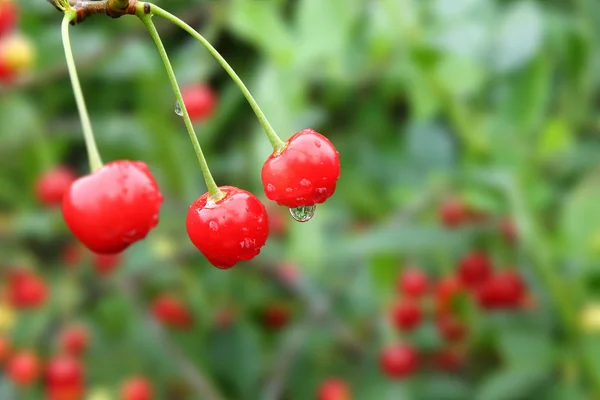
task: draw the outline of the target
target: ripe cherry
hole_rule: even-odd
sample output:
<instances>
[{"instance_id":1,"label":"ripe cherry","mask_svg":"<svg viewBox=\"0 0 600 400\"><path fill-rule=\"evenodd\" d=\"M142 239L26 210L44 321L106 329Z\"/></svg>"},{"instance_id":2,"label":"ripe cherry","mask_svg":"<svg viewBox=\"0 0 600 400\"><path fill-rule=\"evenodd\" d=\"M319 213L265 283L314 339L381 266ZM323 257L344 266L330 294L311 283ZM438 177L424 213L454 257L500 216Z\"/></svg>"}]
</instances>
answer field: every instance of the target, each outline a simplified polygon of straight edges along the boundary
<instances>
[{"instance_id":1,"label":"ripe cherry","mask_svg":"<svg viewBox=\"0 0 600 400\"><path fill-rule=\"evenodd\" d=\"M187 328L191 326L193 319L186 305L175 296L168 294L163 294L154 300L151 309L154 316L157 320L166 325L179 328Z\"/></svg>"},{"instance_id":2,"label":"ripe cherry","mask_svg":"<svg viewBox=\"0 0 600 400\"><path fill-rule=\"evenodd\" d=\"M381 353L379 361L381 368L385 374L392 378L404 378L412 374L418 368L418 354L412 346L408 344L397 344L384 348Z\"/></svg>"},{"instance_id":3,"label":"ripe cherry","mask_svg":"<svg viewBox=\"0 0 600 400\"><path fill-rule=\"evenodd\" d=\"M43 305L47 298L48 292L46 284L41 277L30 271L20 269L9 271L8 286L8 297L11 304L14 308L21 309L29 309L39 307Z\"/></svg>"},{"instance_id":4,"label":"ripe cherry","mask_svg":"<svg viewBox=\"0 0 600 400\"><path fill-rule=\"evenodd\" d=\"M472 252L461 260L458 267L458 275L463 285L469 288L475 288L482 284L489 279L492 274L492 265L487 255L481 252Z\"/></svg>"},{"instance_id":5,"label":"ripe cherry","mask_svg":"<svg viewBox=\"0 0 600 400\"><path fill-rule=\"evenodd\" d=\"M305 129L291 136L282 150L275 152L267 159L262 168L262 180L266 196L281 205L291 208L296 208L302 206L309 206L322 203L334 193L337 181L340 175L340 165L339 154L331 142L324 136L311 129Z\"/></svg>"},{"instance_id":6,"label":"ripe cherry","mask_svg":"<svg viewBox=\"0 0 600 400\"><path fill-rule=\"evenodd\" d=\"M455 316L450 313L446 312L436 317L436 323L438 330L440 334L446 341L453 342L460 341L465 337L467 333L467 329L466 325Z\"/></svg>"},{"instance_id":7,"label":"ripe cherry","mask_svg":"<svg viewBox=\"0 0 600 400\"><path fill-rule=\"evenodd\" d=\"M18 12L17 5L11 0L0 0L0 37L14 30L17 22L18 16Z\"/></svg>"},{"instance_id":8,"label":"ripe cherry","mask_svg":"<svg viewBox=\"0 0 600 400\"><path fill-rule=\"evenodd\" d=\"M217 101L216 96L211 87L205 84L194 84L182 88L181 92L187 110L191 120L195 122L203 120L211 116L212 115Z\"/></svg>"},{"instance_id":9,"label":"ripe cherry","mask_svg":"<svg viewBox=\"0 0 600 400\"><path fill-rule=\"evenodd\" d=\"M503 271L492 277L481 287L477 293L477 298L479 303L482 308L487 309L515 308L520 306L525 295L525 285L519 274L515 271Z\"/></svg>"},{"instance_id":10,"label":"ripe cherry","mask_svg":"<svg viewBox=\"0 0 600 400\"><path fill-rule=\"evenodd\" d=\"M114 269L121 265L122 259L122 253L117 253L113 254L93 254L93 266L96 272L100 275L107 275L111 273Z\"/></svg>"},{"instance_id":11,"label":"ripe cherry","mask_svg":"<svg viewBox=\"0 0 600 400\"><path fill-rule=\"evenodd\" d=\"M228 186L219 187L225 197L215 202L208 193L202 194L189 208L187 218L187 232L192 243L201 251L211 264L220 269L227 269L232 267L241 260L250 260L259 254L261 248L266 242L269 230L268 217L264 206L256 196L239 188Z\"/></svg>"},{"instance_id":12,"label":"ripe cherry","mask_svg":"<svg viewBox=\"0 0 600 400\"><path fill-rule=\"evenodd\" d=\"M411 267L403 271L397 282L398 291L405 296L413 298L419 298L427 292L429 284L427 274L421 270L413 267Z\"/></svg>"},{"instance_id":13,"label":"ripe cherry","mask_svg":"<svg viewBox=\"0 0 600 400\"><path fill-rule=\"evenodd\" d=\"M60 333L59 340L60 347L69 354L77 356L80 355L87 349L89 341L89 335L88 331L84 326L80 325L73 325L67 327Z\"/></svg>"},{"instance_id":14,"label":"ripe cherry","mask_svg":"<svg viewBox=\"0 0 600 400\"><path fill-rule=\"evenodd\" d=\"M265 308L263 316L263 320L267 327L277 330L282 328L286 326L289 321L290 313L288 307L283 304L279 303L272 303Z\"/></svg>"},{"instance_id":15,"label":"ripe cherry","mask_svg":"<svg viewBox=\"0 0 600 400\"><path fill-rule=\"evenodd\" d=\"M151 400L153 397L153 389L151 385L146 378L142 377L133 377L125 382L121 389L120 396L120 400Z\"/></svg>"},{"instance_id":16,"label":"ripe cherry","mask_svg":"<svg viewBox=\"0 0 600 400\"><path fill-rule=\"evenodd\" d=\"M446 199L441 205L439 211L439 215L440 219L445 226L449 228L455 228L459 226L468 220L470 211L468 206L462 199L454 197Z\"/></svg>"},{"instance_id":17,"label":"ripe cherry","mask_svg":"<svg viewBox=\"0 0 600 400\"><path fill-rule=\"evenodd\" d=\"M60 355L51 359L47 365L46 376L46 391L48 400L78 400L83 398L84 386L84 372L83 367L77 359L69 355Z\"/></svg>"},{"instance_id":18,"label":"ripe cherry","mask_svg":"<svg viewBox=\"0 0 600 400\"><path fill-rule=\"evenodd\" d=\"M318 390L318 400L351 400L351 392L346 382L340 379L334 378L330 378L322 383Z\"/></svg>"},{"instance_id":19,"label":"ripe cherry","mask_svg":"<svg viewBox=\"0 0 600 400\"><path fill-rule=\"evenodd\" d=\"M25 386L34 382L38 377L40 370L40 365L37 356L32 352L28 350L23 350L14 354L9 361L7 368L7 373L10 379L16 384L20 386Z\"/></svg>"},{"instance_id":20,"label":"ripe cherry","mask_svg":"<svg viewBox=\"0 0 600 400\"><path fill-rule=\"evenodd\" d=\"M420 307L416 302L404 300L397 303L391 308L391 318L392 322L396 328L402 331L410 331L416 328L421 323L422 317L422 313Z\"/></svg>"},{"instance_id":21,"label":"ripe cherry","mask_svg":"<svg viewBox=\"0 0 600 400\"><path fill-rule=\"evenodd\" d=\"M58 206L62 204L63 195L69 188L76 179L75 173L67 167L63 166L58 166L42 174L37 180L35 188L36 194L39 202L47 206Z\"/></svg>"},{"instance_id":22,"label":"ripe cherry","mask_svg":"<svg viewBox=\"0 0 600 400\"><path fill-rule=\"evenodd\" d=\"M0 82L10 84L18 76L26 72L32 67L35 60L35 50L30 39L20 34L12 34L0 40Z\"/></svg>"},{"instance_id":23,"label":"ripe cherry","mask_svg":"<svg viewBox=\"0 0 600 400\"><path fill-rule=\"evenodd\" d=\"M75 181L64 195L62 208L65 221L74 235L93 252L103 254L114 254L122 251L134 243L146 237L149 231L157 225L163 197L145 162L119 160L107 164L98 170Z\"/></svg>"}]
</instances>

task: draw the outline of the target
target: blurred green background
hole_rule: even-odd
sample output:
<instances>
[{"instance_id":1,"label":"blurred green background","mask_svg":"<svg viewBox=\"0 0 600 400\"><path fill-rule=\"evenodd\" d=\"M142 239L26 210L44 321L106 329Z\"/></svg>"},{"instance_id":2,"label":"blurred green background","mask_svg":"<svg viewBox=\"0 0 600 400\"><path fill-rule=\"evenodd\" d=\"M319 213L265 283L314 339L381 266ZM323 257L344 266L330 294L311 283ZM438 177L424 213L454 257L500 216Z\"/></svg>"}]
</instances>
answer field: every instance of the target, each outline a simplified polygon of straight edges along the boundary
<instances>
[{"instance_id":1,"label":"blurred green background","mask_svg":"<svg viewBox=\"0 0 600 400\"><path fill-rule=\"evenodd\" d=\"M88 253L75 268L66 268L62 250L73 241L58 210L40 206L33 190L37 178L53 164L68 164L82 176L90 171L60 39L60 14L44 0L21 0L20 31L36 43L35 70L0 90L0 267L23 265L38 271L47 281L52 295L42 309L14 312L15 321L1 328L17 347L33 348L42 356L53 354L55 333L70 320L87 323L92 337L85 359L88 392L98 399L116 398L122 379L138 373L152 381L158 399L201 399L188 373L183 372L179 352L227 399L314 399L322 381L337 375L349 384L354 399L600 399L600 343L598 322L582 324L583 310L599 313L600 256L600 121L598 111L600 67L600 2L593 0L559 1L443 0L157 0L157 4L187 21L210 40L243 79L283 140L309 126L327 136L340 151L342 172L335 195L319 207L310 223L295 223L286 210L269 203L269 214L286 222L283 232L272 234L259 256L226 272L213 268L190 243L185 232L186 207L206 190L182 120L174 112L175 99L156 49L140 21L130 15L116 20L98 15L70 29L77 65L103 161L134 159L147 161L165 197L158 227L124 253L122 265L109 277L98 278ZM525 278L536 304L532 309L493 313L475 312L466 304L470 336L461 346L465 366L453 373L425 367L407 380L392 380L379 371L378 358L381 346L404 338L426 353L445 346L429 319L411 335L401 335L389 326L386 309L397 296L395 281L405 265L414 263L436 278L452 274L460 257L473 248L484 249L498 266L516 266ZM155 18L181 85L207 82L219 98L215 114L195 127L218 185L237 185L264 198L259 169L272 150L258 122L236 86L199 43L168 22ZM189 306L195 321L190 330L152 330L145 307L158 293L177 293ZM491 216L490 222L446 229L439 219L440 204L450 195ZM290 321L281 329L270 328L262 316L274 303L284 307ZM42 386L22 393L0 377L0 398L38 398ZM514 246L501 239L496 221L512 218L520 235ZM297 278L281 280L281 265L296 268ZM226 312L234 315L232 324L216 323Z\"/></svg>"}]
</instances>

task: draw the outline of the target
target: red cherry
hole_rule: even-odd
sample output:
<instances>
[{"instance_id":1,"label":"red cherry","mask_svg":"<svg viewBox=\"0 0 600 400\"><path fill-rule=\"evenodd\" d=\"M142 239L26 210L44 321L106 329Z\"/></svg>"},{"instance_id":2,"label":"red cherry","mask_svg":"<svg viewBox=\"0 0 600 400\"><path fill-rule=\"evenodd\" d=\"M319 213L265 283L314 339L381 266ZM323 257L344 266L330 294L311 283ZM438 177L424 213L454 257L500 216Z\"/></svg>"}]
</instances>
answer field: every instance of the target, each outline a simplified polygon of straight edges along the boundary
<instances>
[{"instance_id":1,"label":"red cherry","mask_svg":"<svg viewBox=\"0 0 600 400\"><path fill-rule=\"evenodd\" d=\"M194 84L182 88L181 92L187 110L191 120L195 122L206 119L212 115L217 101L216 96L211 87L205 84Z\"/></svg>"},{"instance_id":2,"label":"red cherry","mask_svg":"<svg viewBox=\"0 0 600 400\"><path fill-rule=\"evenodd\" d=\"M452 314L448 313L443 313L437 317L436 322L437 327L440 334L444 339L450 342L454 342L462 340L466 336L467 332L467 328L465 324Z\"/></svg>"},{"instance_id":3,"label":"red cherry","mask_svg":"<svg viewBox=\"0 0 600 400\"><path fill-rule=\"evenodd\" d=\"M280 329L286 326L289 321L289 309L285 305L278 303L274 303L269 305L268 305L264 311L263 318L265 323L269 328L276 329Z\"/></svg>"},{"instance_id":4,"label":"red cherry","mask_svg":"<svg viewBox=\"0 0 600 400\"><path fill-rule=\"evenodd\" d=\"M435 296L437 312L442 313L452 309L453 303L456 297L463 292L463 288L461 283L456 276L447 276L437 283L435 290Z\"/></svg>"},{"instance_id":5,"label":"red cherry","mask_svg":"<svg viewBox=\"0 0 600 400\"><path fill-rule=\"evenodd\" d=\"M122 400L151 400L153 397L153 389L148 380L143 377L134 377L125 382L121 389L120 398Z\"/></svg>"},{"instance_id":6,"label":"red cherry","mask_svg":"<svg viewBox=\"0 0 600 400\"><path fill-rule=\"evenodd\" d=\"M274 153L267 159L262 168L262 180L266 196L279 204L290 208L294 208L322 203L334 193L337 181L340 175L340 165L339 154L331 142L324 136L311 129L305 129L296 133L287 141L284 149Z\"/></svg>"},{"instance_id":7,"label":"red cherry","mask_svg":"<svg viewBox=\"0 0 600 400\"><path fill-rule=\"evenodd\" d=\"M37 180L35 188L36 194L39 202L47 206L57 206L61 205L64 193L68 190L71 185L76 179L75 173L67 167L63 166L60 166L45 172Z\"/></svg>"},{"instance_id":8,"label":"red cherry","mask_svg":"<svg viewBox=\"0 0 600 400\"><path fill-rule=\"evenodd\" d=\"M429 284L427 274L421 270L416 268L409 268L404 270L397 282L398 291L405 296L413 298L418 298L427 292Z\"/></svg>"},{"instance_id":9,"label":"red cherry","mask_svg":"<svg viewBox=\"0 0 600 400\"><path fill-rule=\"evenodd\" d=\"M392 322L396 328L402 331L410 331L416 328L421 323L422 317L422 313L418 304L412 301L401 301L394 305L391 310L391 318Z\"/></svg>"},{"instance_id":10,"label":"red cherry","mask_svg":"<svg viewBox=\"0 0 600 400\"><path fill-rule=\"evenodd\" d=\"M475 288L477 287L489 279L492 274L492 264L486 254L479 252L472 252L460 261L458 268L458 274L461 281L467 288Z\"/></svg>"},{"instance_id":11,"label":"red cherry","mask_svg":"<svg viewBox=\"0 0 600 400\"><path fill-rule=\"evenodd\" d=\"M331 378L323 382L319 388L318 393L318 400L351 400L351 394L350 389L345 381L335 378Z\"/></svg>"},{"instance_id":12,"label":"red cherry","mask_svg":"<svg viewBox=\"0 0 600 400\"><path fill-rule=\"evenodd\" d=\"M208 193L202 194L189 208L187 218L187 232L192 243L198 248L211 264L220 269L227 269L232 267L241 260L250 260L259 254L261 248L266 242L268 235L269 224L265 207L256 196L239 188L228 186L218 188L225 194L223 198L215 202Z\"/></svg>"},{"instance_id":13,"label":"red cherry","mask_svg":"<svg viewBox=\"0 0 600 400\"><path fill-rule=\"evenodd\" d=\"M84 374L83 367L79 361L71 356L67 355L59 355L50 360L47 366L46 377L46 388L48 400L78 400L83 398L84 386Z\"/></svg>"},{"instance_id":14,"label":"red cherry","mask_svg":"<svg viewBox=\"0 0 600 400\"><path fill-rule=\"evenodd\" d=\"M116 268L121 264L122 260L122 253L117 253L115 254L94 254L93 259L93 264L94 268L99 275L108 275Z\"/></svg>"},{"instance_id":15,"label":"red cherry","mask_svg":"<svg viewBox=\"0 0 600 400\"><path fill-rule=\"evenodd\" d=\"M487 309L516 308L521 305L526 293L525 285L519 274L514 271L503 271L489 279L480 289L477 294L477 298L479 303L482 308Z\"/></svg>"},{"instance_id":16,"label":"red cherry","mask_svg":"<svg viewBox=\"0 0 600 400\"><path fill-rule=\"evenodd\" d=\"M18 17L18 12L17 5L11 0L0 0L0 36L2 36L9 32L13 31L16 25Z\"/></svg>"},{"instance_id":17,"label":"red cherry","mask_svg":"<svg viewBox=\"0 0 600 400\"><path fill-rule=\"evenodd\" d=\"M0 83L11 84L14 79L30 70L35 61L36 53L33 43L27 36L16 33L5 36L0 41Z\"/></svg>"},{"instance_id":18,"label":"red cherry","mask_svg":"<svg viewBox=\"0 0 600 400\"><path fill-rule=\"evenodd\" d=\"M41 307L47 298L47 286L43 279L30 271L22 270L14 270L9 273L8 297L12 306L18 309L28 309Z\"/></svg>"},{"instance_id":19,"label":"red cherry","mask_svg":"<svg viewBox=\"0 0 600 400\"><path fill-rule=\"evenodd\" d=\"M434 363L439 369L444 370L450 372L454 372L458 370L463 366L464 358L463 353L451 348L447 348L440 351L434 355Z\"/></svg>"},{"instance_id":20,"label":"red cherry","mask_svg":"<svg viewBox=\"0 0 600 400\"><path fill-rule=\"evenodd\" d=\"M163 197L145 162L119 160L107 164L91 174L80 178L74 182L64 196L62 208L65 222L76 237L94 253L108 254L121 252L132 244L146 237L149 231L157 225Z\"/></svg>"},{"instance_id":21,"label":"red cherry","mask_svg":"<svg viewBox=\"0 0 600 400\"><path fill-rule=\"evenodd\" d=\"M410 344L397 344L384 348L381 353L379 361L381 368L385 374L392 378L404 378L413 373L418 368L418 355L415 349Z\"/></svg>"},{"instance_id":22,"label":"red cherry","mask_svg":"<svg viewBox=\"0 0 600 400\"><path fill-rule=\"evenodd\" d=\"M40 371L40 365L37 356L32 352L28 350L24 350L14 354L9 361L7 368L7 373L10 379L16 384L20 386L25 386L30 384L37 379Z\"/></svg>"},{"instance_id":23,"label":"red cherry","mask_svg":"<svg viewBox=\"0 0 600 400\"><path fill-rule=\"evenodd\" d=\"M441 205L439 211L439 215L440 219L445 226L449 228L455 228L459 226L468 220L470 212L467 204L463 200L458 198L453 197L445 200Z\"/></svg>"},{"instance_id":24,"label":"red cherry","mask_svg":"<svg viewBox=\"0 0 600 400\"><path fill-rule=\"evenodd\" d=\"M6 337L0 336L0 365L4 364L9 358L12 349L9 341Z\"/></svg>"},{"instance_id":25,"label":"red cherry","mask_svg":"<svg viewBox=\"0 0 600 400\"><path fill-rule=\"evenodd\" d=\"M61 332L59 339L60 347L68 353L74 355L80 355L87 349L89 341L89 337L88 330L84 326L78 325L74 325L68 327Z\"/></svg>"},{"instance_id":26,"label":"red cherry","mask_svg":"<svg viewBox=\"0 0 600 400\"><path fill-rule=\"evenodd\" d=\"M151 306L152 312L155 318L162 323L169 326L181 328L187 328L191 326L192 322L192 317L186 305L177 298L169 294L164 294L156 298Z\"/></svg>"}]
</instances>

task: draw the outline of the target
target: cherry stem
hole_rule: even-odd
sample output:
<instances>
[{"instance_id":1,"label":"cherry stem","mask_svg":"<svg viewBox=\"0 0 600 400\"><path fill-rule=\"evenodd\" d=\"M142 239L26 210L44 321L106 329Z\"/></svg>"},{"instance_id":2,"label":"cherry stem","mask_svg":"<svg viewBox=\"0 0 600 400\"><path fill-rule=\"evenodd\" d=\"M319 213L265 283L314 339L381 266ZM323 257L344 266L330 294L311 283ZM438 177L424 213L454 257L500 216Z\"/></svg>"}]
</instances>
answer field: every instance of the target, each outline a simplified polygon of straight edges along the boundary
<instances>
[{"instance_id":1,"label":"cherry stem","mask_svg":"<svg viewBox=\"0 0 600 400\"><path fill-rule=\"evenodd\" d=\"M82 126L83 133L88 155L90 168L92 172L102 168L103 164L98 151L86 105L76 69L68 31L70 22L76 17L75 11L71 9L64 9L65 14L62 21L61 28L62 40L69 74Z\"/></svg>"},{"instance_id":2,"label":"cherry stem","mask_svg":"<svg viewBox=\"0 0 600 400\"><path fill-rule=\"evenodd\" d=\"M223 198L224 194L217 186L211 173L197 137L191 120L182 96L181 91L177 82L174 71L165 48L153 22L151 14L146 14L142 8L137 14L148 30L155 43L166 70L177 100L181 108L186 128L195 151L201 168L208 191L213 199L217 201Z\"/></svg>"},{"instance_id":3,"label":"cherry stem","mask_svg":"<svg viewBox=\"0 0 600 400\"><path fill-rule=\"evenodd\" d=\"M187 32L201 43L220 64L230 76L247 100L254 112L265 132L271 145L276 152L281 151L285 146L285 144L273 129L265 115L241 79L229 64L211 44L208 40L186 23L174 15L163 9L153 4L147 3L146 7L150 6L150 12L175 24ZM144 4L137 5L138 10L143 10Z\"/></svg>"}]
</instances>

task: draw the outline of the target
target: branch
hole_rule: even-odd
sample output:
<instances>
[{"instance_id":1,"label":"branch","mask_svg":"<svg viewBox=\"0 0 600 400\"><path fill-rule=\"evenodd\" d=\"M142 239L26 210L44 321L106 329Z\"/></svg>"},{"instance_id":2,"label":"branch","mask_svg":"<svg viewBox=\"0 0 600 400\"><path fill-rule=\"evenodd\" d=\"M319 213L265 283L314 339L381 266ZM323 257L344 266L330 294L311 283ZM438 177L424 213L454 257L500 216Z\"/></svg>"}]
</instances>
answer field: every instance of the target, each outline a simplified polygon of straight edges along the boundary
<instances>
[{"instance_id":1,"label":"branch","mask_svg":"<svg viewBox=\"0 0 600 400\"><path fill-rule=\"evenodd\" d=\"M136 5L139 0L113 0L91 1L69 0L69 3L76 12L76 18L70 23L73 25L80 23L86 19L89 16L97 14L105 14L113 18L118 18L124 15L136 15ZM61 11L56 2L56 0L46 0L51 4L60 11Z\"/></svg>"}]
</instances>

